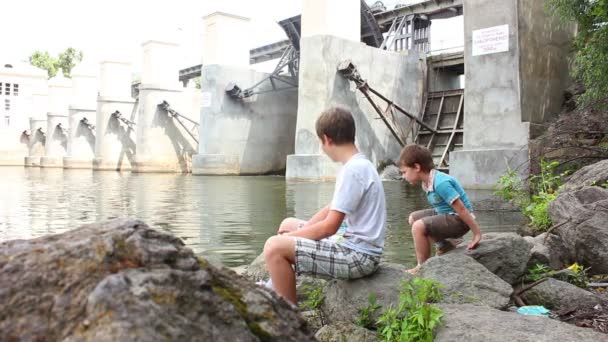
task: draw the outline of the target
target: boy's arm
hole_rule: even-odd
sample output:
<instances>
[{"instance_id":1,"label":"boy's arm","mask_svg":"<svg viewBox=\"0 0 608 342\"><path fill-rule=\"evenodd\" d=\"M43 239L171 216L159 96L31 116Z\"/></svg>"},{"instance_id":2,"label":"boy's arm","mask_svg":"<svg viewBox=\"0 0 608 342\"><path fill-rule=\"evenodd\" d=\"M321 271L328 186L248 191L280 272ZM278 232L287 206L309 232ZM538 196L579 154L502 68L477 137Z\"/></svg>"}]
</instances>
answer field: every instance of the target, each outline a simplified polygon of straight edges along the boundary
<instances>
[{"instance_id":1,"label":"boy's arm","mask_svg":"<svg viewBox=\"0 0 608 342\"><path fill-rule=\"evenodd\" d=\"M477 223L474 218L464 204L460 198L458 198L451 204L454 209L458 215L468 227L472 230L473 234L473 239L471 243L467 247L468 251L469 250L476 248L480 241L482 236L480 229Z\"/></svg>"},{"instance_id":2,"label":"boy's arm","mask_svg":"<svg viewBox=\"0 0 608 342\"><path fill-rule=\"evenodd\" d=\"M327 216L329 212L330 204L328 204L328 205L319 210L316 214L311 217L304 226L305 227L306 227L319 222L325 219Z\"/></svg>"},{"instance_id":3,"label":"boy's arm","mask_svg":"<svg viewBox=\"0 0 608 342\"><path fill-rule=\"evenodd\" d=\"M329 210L325 218L313 224L310 224L298 230L286 234L284 234L288 236L301 237L313 240L319 240L326 238L335 234L338 230L343 220L344 220L345 214L341 212L333 210Z\"/></svg>"}]
</instances>

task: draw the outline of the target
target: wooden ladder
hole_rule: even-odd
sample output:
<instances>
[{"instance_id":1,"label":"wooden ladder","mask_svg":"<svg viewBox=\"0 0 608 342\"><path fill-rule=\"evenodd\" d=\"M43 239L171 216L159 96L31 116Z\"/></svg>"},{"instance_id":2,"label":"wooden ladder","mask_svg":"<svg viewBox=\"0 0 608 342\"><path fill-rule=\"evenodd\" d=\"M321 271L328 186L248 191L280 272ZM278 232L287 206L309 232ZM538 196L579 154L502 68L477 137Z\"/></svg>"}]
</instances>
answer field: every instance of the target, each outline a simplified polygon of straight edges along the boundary
<instances>
[{"instance_id":1,"label":"wooden ladder","mask_svg":"<svg viewBox=\"0 0 608 342\"><path fill-rule=\"evenodd\" d=\"M424 110L422 121L435 129L436 133L428 130L421 126L414 140L418 144L425 146L431 150L436 167L440 170L445 171L449 171L449 152L463 149L464 95L464 89L454 90L429 93Z\"/></svg>"}]
</instances>

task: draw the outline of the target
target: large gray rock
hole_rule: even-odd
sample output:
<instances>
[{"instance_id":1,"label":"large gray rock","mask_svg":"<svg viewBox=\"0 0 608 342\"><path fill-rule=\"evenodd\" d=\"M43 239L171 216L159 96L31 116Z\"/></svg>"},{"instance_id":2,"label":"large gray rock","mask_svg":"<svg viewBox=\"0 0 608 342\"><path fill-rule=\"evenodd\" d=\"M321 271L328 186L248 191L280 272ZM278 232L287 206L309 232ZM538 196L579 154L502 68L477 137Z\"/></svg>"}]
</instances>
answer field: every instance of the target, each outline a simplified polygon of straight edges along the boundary
<instances>
[{"instance_id":1,"label":"large gray rock","mask_svg":"<svg viewBox=\"0 0 608 342\"><path fill-rule=\"evenodd\" d=\"M268 270L266 266L264 257L263 252L254 259L250 265L246 266L242 274L244 276L255 282L262 280L266 280L269 279L269 275Z\"/></svg>"},{"instance_id":2,"label":"large gray rock","mask_svg":"<svg viewBox=\"0 0 608 342\"><path fill-rule=\"evenodd\" d=\"M523 298L528 305L542 305L551 310L568 309L575 309L590 308L602 302L601 298L592 292L587 291L569 283L555 279L550 278L535 286L523 294Z\"/></svg>"},{"instance_id":3,"label":"large gray rock","mask_svg":"<svg viewBox=\"0 0 608 342\"><path fill-rule=\"evenodd\" d=\"M526 267L532 253L532 249L533 245L516 233L487 233L482 235L482 240L478 247L471 251L466 250L467 243L461 245L455 252L464 253L483 265L489 270L510 284L515 284L520 277L526 272Z\"/></svg>"},{"instance_id":4,"label":"large gray rock","mask_svg":"<svg viewBox=\"0 0 608 342\"><path fill-rule=\"evenodd\" d=\"M561 239L558 235L543 233L535 237L525 236L524 239L533 245L531 252L531 256L527 266L528 269L532 268L537 264L542 264L550 267L555 270L559 270L564 268L572 263L572 257L570 257L568 252Z\"/></svg>"},{"instance_id":5,"label":"large gray rock","mask_svg":"<svg viewBox=\"0 0 608 342\"><path fill-rule=\"evenodd\" d=\"M570 192L561 193L553 200L548 209L554 225L562 225L554 230L561 238L569 252L576 261L586 267L591 267L589 274L603 274L608 273L608 190L593 186Z\"/></svg>"},{"instance_id":6,"label":"large gray rock","mask_svg":"<svg viewBox=\"0 0 608 342\"><path fill-rule=\"evenodd\" d=\"M387 165L381 172L379 177L383 180L394 180L399 181L403 180L401 173L398 167L394 165Z\"/></svg>"},{"instance_id":7,"label":"large gray rock","mask_svg":"<svg viewBox=\"0 0 608 342\"><path fill-rule=\"evenodd\" d=\"M369 295L373 292L376 297L376 302L380 304L385 308L391 304L395 307L399 302L400 283L404 280L414 278L407 271L406 267L396 264L386 263L382 263L377 271L368 277L352 280L332 280L327 283L325 290L325 300L322 306L325 316L330 323L337 322L354 322L358 316L358 309L369 306ZM373 318L374 320L380 315L380 309Z\"/></svg>"},{"instance_id":8,"label":"large gray rock","mask_svg":"<svg viewBox=\"0 0 608 342\"><path fill-rule=\"evenodd\" d=\"M325 326L318 331L315 336L320 342L374 342L378 340L377 334L374 332L348 322L339 322Z\"/></svg>"},{"instance_id":9,"label":"large gray rock","mask_svg":"<svg viewBox=\"0 0 608 342\"><path fill-rule=\"evenodd\" d=\"M570 192L579 190L586 186L599 185L604 184L608 179L608 160L604 160L597 163L584 167L573 174L566 183L561 186L560 192Z\"/></svg>"},{"instance_id":10,"label":"large gray rock","mask_svg":"<svg viewBox=\"0 0 608 342\"><path fill-rule=\"evenodd\" d=\"M463 254L453 253L449 253L439 257L432 257L423 264L420 271L420 276L438 281L444 286L441 291L443 295L442 303L471 303L479 305L484 305L499 309L504 308L508 305L513 288L508 284L472 258Z\"/></svg>"},{"instance_id":11,"label":"large gray rock","mask_svg":"<svg viewBox=\"0 0 608 342\"><path fill-rule=\"evenodd\" d=\"M134 340L147 341L171 340L208 341L247 341L272 340L310 341L313 337L305 321L293 306L228 270L218 268L197 257L176 237L150 228L141 221L118 219L89 225L61 234L30 240L14 240L0 244L0 302L2 306L0 317L0 330L3 340L122 341Z\"/></svg>"},{"instance_id":12,"label":"large gray rock","mask_svg":"<svg viewBox=\"0 0 608 342\"><path fill-rule=\"evenodd\" d=\"M456 341L479 342L521 342L525 341L534 342L555 342L606 341L607 335L586 328L582 328L545 317L537 316L529 316L497 310L491 308L469 305L441 305L444 315L442 323L435 336L435 342L451 342Z\"/></svg>"}]
</instances>

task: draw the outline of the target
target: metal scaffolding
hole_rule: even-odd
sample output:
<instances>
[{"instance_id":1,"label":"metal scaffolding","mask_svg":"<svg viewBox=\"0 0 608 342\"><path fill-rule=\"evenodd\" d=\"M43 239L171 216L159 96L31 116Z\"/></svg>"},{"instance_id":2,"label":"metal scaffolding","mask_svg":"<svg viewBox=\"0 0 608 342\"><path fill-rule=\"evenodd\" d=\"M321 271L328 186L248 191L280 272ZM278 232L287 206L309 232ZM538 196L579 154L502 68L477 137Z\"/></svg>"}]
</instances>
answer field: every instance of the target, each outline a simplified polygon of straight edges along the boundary
<instances>
[{"instance_id":1,"label":"metal scaffolding","mask_svg":"<svg viewBox=\"0 0 608 342\"><path fill-rule=\"evenodd\" d=\"M164 101L158 105L160 107L168 113L168 115L175 119L197 144L199 143L198 139L194 135L188 127L187 128L182 119L186 120L194 124L194 129L200 125L199 123L183 115L173 109L167 101Z\"/></svg>"},{"instance_id":2,"label":"metal scaffolding","mask_svg":"<svg viewBox=\"0 0 608 342\"><path fill-rule=\"evenodd\" d=\"M414 122L432 132L437 131L418 118L418 115L414 115L408 112L397 104L387 98L370 86L361 76L353 63L348 59L338 65L338 72L343 76L356 84L358 90L362 92L374 109L378 114L392 134L401 146L405 146L408 137ZM397 132L401 129L394 119L394 114L395 110L404 115L410 118L410 127L404 132ZM388 104L383 111L375 100L372 98L371 93Z\"/></svg>"},{"instance_id":3,"label":"metal scaffolding","mask_svg":"<svg viewBox=\"0 0 608 342\"><path fill-rule=\"evenodd\" d=\"M285 50L273 72L257 83L250 87L243 90L234 82L230 82L225 89L227 93L231 98L238 99L243 99L248 98L254 95L285 90L294 89L298 88L298 71L299 53L292 45L289 48ZM270 81L271 89L261 90L256 90L265 83ZM286 68L288 76L284 73Z\"/></svg>"}]
</instances>

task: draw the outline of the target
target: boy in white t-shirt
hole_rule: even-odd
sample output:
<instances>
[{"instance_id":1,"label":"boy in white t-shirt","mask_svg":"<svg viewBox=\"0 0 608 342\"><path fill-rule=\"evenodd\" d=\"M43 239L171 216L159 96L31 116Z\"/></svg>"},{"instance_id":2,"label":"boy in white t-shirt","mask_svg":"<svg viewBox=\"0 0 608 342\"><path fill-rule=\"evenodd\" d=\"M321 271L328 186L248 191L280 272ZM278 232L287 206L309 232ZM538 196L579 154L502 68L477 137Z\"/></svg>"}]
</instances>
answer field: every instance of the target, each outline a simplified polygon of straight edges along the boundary
<instances>
[{"instance_id":1,"label":"boy in white t-shirt","mask_svg":"<svg viewBox=\"0 0 608 342\"><path fill-rule=\"evenodd\" d=\"M307 222L293 218L285 219L280 226L277 235L269 238L264 247L264 255L274 290L289 301L295 304L297 300L295 278L295 274L304 273L323 278L354 279L369 275L377 270L383 250L386 222L386 210L385 197L382 182L374 166L355 146L355 124L351 113L343 108L330 108L321 114L316 123L316 131L321 142L323 151L335 162L341 162L343 166L337 176L335 189L332 202L318 212ZM342 226L342 237L326 239L336 234Z\"/></svg>"}]
</instances>

